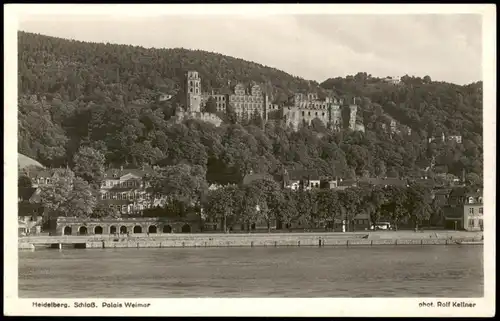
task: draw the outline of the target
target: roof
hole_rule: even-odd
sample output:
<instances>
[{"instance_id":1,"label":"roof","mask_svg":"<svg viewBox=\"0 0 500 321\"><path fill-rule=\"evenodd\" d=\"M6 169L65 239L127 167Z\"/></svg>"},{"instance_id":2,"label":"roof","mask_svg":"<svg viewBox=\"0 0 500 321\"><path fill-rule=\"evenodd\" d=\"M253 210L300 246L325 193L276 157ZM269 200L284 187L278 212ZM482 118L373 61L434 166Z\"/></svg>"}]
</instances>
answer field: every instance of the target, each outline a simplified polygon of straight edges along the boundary
<instances>
[{"instance_id":1,"label":"roof","mask_svg":"<svg viewBox=\"0 0 500 321\"><path fill-rule=\"evenodd\" d=\"M272 179L274 178L270 175L265 173L252 173L245 175L242 182L244 186L245 185L249 184L252 182L256 180L265 179Z\"/></svg>"},{"instance_id":2,"label":"roof","mask_svg":"<svg viewBox=\"0 0 500 321\"><path fill-rule=\"evenodd\" d=\"M19 167L22 169L31 166L33 166L41 168L45 168L42 164L35 160L31 158L20 153L18 153L18 161Z\"/></svg>"},{"instance_id":3,"label":"roof","mask_svg":"<svg viewBox=\"0 0 500 321\"><path fill-rule=\"evenodd\" d=\"M125 175L130 174L134 175L135 176L142 177L146 175L146 174L150 174L154 172L153 168L151 167L145 167L142 169L135 168L123 169L114 169L114 168L106 170L104 174L106 178L113 178L116 173L116 178L119 178Z\"/></svg>"}]
</instances>

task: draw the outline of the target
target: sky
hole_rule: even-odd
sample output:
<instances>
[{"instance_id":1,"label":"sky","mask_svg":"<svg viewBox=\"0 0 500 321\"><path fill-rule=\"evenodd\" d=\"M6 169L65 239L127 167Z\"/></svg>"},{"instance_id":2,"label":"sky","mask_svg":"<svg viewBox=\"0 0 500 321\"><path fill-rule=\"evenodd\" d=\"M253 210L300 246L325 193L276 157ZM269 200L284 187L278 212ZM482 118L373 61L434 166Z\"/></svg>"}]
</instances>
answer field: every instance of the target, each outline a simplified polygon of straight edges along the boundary
<instances>
[{"instance_id":1,"label":"sky","mask_svg":"<svg viewBox=\"0 0 500 321\"><path fill-rule=\"evenodd\" d=\"M331 14L317 15L204 15L122 16L118 15L108 16L71 16L66 14L55 16L40 15L23 17L19 22L19 30L84 41L117 43L160 48L173 48L178 47L211 51L255 62L282 70L292 75L320 82L333 77L342 77L360 72L366 72L376 77L412 75L422 77L429 75L433 80L464 84L482 80L482 43L481 16L471 14L365 15Z\"/></svg>"}]
</instances>

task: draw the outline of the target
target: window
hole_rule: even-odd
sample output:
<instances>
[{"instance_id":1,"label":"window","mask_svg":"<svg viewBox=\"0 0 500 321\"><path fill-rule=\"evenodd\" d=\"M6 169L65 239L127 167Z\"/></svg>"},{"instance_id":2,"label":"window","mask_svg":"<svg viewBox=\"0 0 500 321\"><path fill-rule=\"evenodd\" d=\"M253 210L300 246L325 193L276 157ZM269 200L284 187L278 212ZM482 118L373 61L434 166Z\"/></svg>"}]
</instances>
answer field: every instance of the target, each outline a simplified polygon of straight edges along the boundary
<instances>
[{"instance_id":1,"label":"window","mask_svg":"<svg viewBox=\"0 0 500 321\"><path fill-rule=\"evenodd\" d=\"M479 210L479 214L483 214L483 207L480 207Z\"/></svg>"},{"instance_id":2,"label":"window","mask_svg":"<svg viewBox=\"0 0 500 321\"><path fill-rule=\"evenodd\" d=\"M122 207L122 212L125 213L127 212L127 207L128 206L124 205Z\"/></svg>"},{"instance_id":3,"label":"window","mask_svg":"<svg viewBox=\"0 0 500 321\"><path fill-rule=\"evenodd\" d=\"M193 88L190 88L189 92L192 93L193 93Z\"/></svg>"},{"instance_id":4,"label":"window","mask_svg":"<svg viewBox=\"0 0 500 321\"><path fill-rule=\"evenodd\" d=\"M103 193L102 195L102 199L105 200L107 199L107 193Z\"/></svg>"},{"instance_id":5,"label":"window","mask_svg":"<svg viewBox=\"0 0 500 321\"><path fill-rule=\"evenodd\" d=\"M114 210L114 205L110 204L112 205L109 205L109 208L112 210Z\"/></svg>"},{"instance_id":6,"label":"window","mask_svg":"<svg viewBox=\"0 0 500 321\"><path fill-rule=\"evenodd\" d=\"M308 116L312 115L311 114L311 112L308 112Z\"/></svg>"},{"instance_id":7,"label":"window","mask_svg":"<svg viewBox=\"0 0 500 321\"><path fill-rule=\"evenodd\" d=\"M469 208L469 214L474 214L474 208Z\"/></svg>"},{"instance_id":8,"label":"window","mask_svg":"<svg viewBox=\"0 0 500 321\"><path fill-rule=\"evenodd\" d=\"M121 195L120 192L117 196L118 200L119 200L123 199L121 197Z\"/></svg>"},{"instance_id":9,"label":"window","mask_svg":"<svg viewBox=\"0 0 500 321\"><path fill-rule=\"evenodd\" d=\"M317 113L316 111L315 116L318 116L318 112Z\"/></svg>"},{"instance_id":10,"label":"window","mask_svg":"<svg viewBox=\"0 0 500 321\"><path fill-rule=\"evenodd\" d=\"M303 110L302 112L302 116L305 116L305 112Z\"/></svg>"},{"instance_id":11,"label":"window","mask_svg":"<svg viewBox=\"0 0 500 321\"><path fill-rule=\"evenodd\" d=\"M468 222L468 226L470 227L474 227L474 219L469 219Z\"/></svg>"},{"instance_id":12,"label":"window","mask_svg":"<svg viewBox=\"0 0 500 321\"><path fill-rule=\"evenodd\" d=\"M134 196L134 194L132 193L130 194L129 195L129 200L133 200Z\"/></svg>"},{"instance_id":13,"label":"window","mask_svg":"<svg viewBox=\"0 0 500 321\"><path fill-rule=\"evenodd\" d=\"M193 86L193 82L191 80L189 83L190 86Z\"/></svg>"},{"instance_id":14,"label":"window","mask_svg":"<svg viewBox=\"0 0 500 321\"><path fill-rule=\"evenodd\" d=\"M116 193L112 193L112 199L115 200L117 199L117 197Z\"/></svg>"}]
</instances>

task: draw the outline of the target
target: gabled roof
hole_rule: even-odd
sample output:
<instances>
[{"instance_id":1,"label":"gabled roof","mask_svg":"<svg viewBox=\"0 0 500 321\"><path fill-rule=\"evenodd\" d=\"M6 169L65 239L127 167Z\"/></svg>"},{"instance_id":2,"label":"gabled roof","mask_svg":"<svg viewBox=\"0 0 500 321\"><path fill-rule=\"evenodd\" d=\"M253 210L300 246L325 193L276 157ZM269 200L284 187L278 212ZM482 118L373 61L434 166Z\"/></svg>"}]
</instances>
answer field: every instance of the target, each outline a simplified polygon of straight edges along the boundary
<instances>
[{"instance_id":1,"label":"gabled roof","mask_svg":"<svg viewBox=\"0 0 500 321\"><path fill-rule=\"evenodd\" d=\"M144 167L144 169L139 169L135 168L131 169L109 169L105 171L105 178L119 178L129 174L143 178L146 174L151 174L154 172L153 168L149 167Z\"/></svg>"}]
</instances>

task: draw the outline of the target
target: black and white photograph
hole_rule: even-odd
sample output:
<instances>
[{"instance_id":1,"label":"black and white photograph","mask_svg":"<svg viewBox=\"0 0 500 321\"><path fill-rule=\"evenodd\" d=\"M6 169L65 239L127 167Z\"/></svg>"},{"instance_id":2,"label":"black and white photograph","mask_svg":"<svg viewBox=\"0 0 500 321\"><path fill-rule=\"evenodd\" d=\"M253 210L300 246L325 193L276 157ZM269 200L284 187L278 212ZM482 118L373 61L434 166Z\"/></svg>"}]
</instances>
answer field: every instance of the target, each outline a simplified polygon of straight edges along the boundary
<instances>
[{"instance_id":1,"label":"black and white photograph","mask_svg":"<svg viewBox=\"0 0 500 321\"><path fill-rule=\"evenodd\" d=\"M270 4L222 5L79 5L18 5L11 5L13 25L6 25L4 134L5 268L6 311L11 315L179 315L342 316L494 316L495 248L496 102L495 7L491 5L284 5L281 9Z\"/></svg>"}]
</instances>

